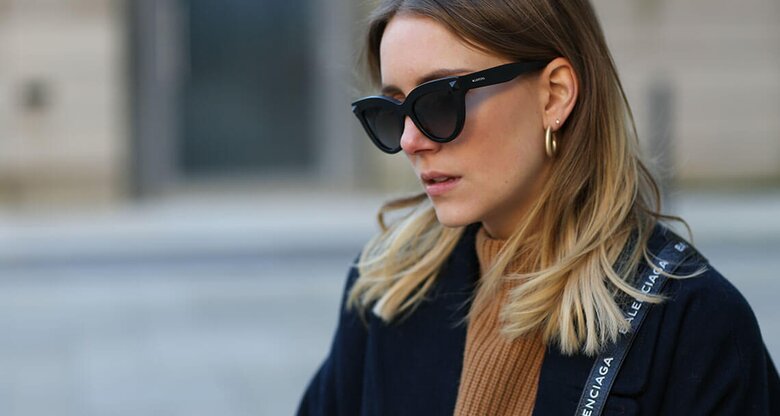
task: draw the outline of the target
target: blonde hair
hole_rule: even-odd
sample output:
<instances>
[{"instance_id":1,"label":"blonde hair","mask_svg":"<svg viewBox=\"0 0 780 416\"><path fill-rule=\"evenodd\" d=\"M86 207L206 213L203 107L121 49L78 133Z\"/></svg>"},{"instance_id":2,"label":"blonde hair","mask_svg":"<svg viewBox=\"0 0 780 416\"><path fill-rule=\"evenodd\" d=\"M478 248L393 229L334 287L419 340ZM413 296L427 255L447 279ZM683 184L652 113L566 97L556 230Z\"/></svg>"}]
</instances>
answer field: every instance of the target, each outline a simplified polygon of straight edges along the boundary
<instances>
[{"instance_id":1,"label":"blonde hair","mask_svg":"<svg viewBox=\"0 0 780 416\"><path fill-rule=\"evenodd\" d=\"M656 182L639 157L639 144L631 111L594 11L586 0L555 1L551 0L383 0L370 17L365 50L369 73L375 85L380 79L379 47L385 26L398 13L412 13L435 19L473 47L513 60L547 60L562 56L570 61L581 85L578 100L565 125L557 131L559 147L549 179L540 195L498 255L496 261L479 280L469 319L496 299L495 295L503 279L518 279L523 282L512 289L502 311L503 331L511 340L538 330L547 344L557 344L563 353L583 352L591 356L629 327L615 298L623 293L645 301L658 302L660 297L649 297L632 286L633 274L642 259L652 264L645 242L659 219L683 220L660 214L660 194ZM370 305L374 314L387 322L412 313L434 283L439 270L463 234L465 227L442 227L425 193L385 203L379 213L380 232L364 247L357 265L361 274L349 293L347 308L357 307L363 314ZM402 211L403 216L386 225L385 214ZM521 264L520 270L509 270L509 264Z\"/></svg>"}]
</instances>

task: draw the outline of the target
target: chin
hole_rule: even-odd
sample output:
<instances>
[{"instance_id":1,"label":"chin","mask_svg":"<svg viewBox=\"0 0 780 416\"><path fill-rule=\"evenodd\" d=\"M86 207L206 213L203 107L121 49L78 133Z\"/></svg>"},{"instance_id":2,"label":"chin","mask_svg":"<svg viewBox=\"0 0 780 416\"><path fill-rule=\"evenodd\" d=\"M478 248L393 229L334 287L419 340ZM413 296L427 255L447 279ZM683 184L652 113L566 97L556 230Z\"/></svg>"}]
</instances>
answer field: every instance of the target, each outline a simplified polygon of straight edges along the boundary
<instances>
[{"instance_id":1,"label":"chin","mask_svg":"<svg viewBox=\"0 0 780 416\"><path fill-rule=\"evenodd\" d=\"M451 228L466 226L479 221L476 215L474 215L467 210L449 206L438 206L434 203L434 208L438 222L446 227Z\"/></svg>"}]
</instances>

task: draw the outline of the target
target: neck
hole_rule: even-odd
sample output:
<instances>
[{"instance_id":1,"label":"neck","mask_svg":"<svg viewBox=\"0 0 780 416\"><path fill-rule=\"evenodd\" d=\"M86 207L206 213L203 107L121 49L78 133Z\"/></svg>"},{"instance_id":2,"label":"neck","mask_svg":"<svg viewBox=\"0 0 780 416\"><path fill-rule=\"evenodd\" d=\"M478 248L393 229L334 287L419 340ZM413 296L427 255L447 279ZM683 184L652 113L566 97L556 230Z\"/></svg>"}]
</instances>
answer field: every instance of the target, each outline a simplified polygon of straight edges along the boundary
<instances>
[{"instance_id":1,"label":"neck","mask_svg":"<svg viewBox=\"0 0 780 416\"><path fill-rule=\"evenodd\" d=\"M482 225L490 238L503 240L507 240L516 232L518 227L527 217L532 208L543 192L544 186L550 173L550 165L546 164L533 183L532 188L526 192L507 202L505 207L501 207L482 220ZM539 228L539 224L531 224L526 233L528 235L536 233Z\"/></svg>"}]
</instances>

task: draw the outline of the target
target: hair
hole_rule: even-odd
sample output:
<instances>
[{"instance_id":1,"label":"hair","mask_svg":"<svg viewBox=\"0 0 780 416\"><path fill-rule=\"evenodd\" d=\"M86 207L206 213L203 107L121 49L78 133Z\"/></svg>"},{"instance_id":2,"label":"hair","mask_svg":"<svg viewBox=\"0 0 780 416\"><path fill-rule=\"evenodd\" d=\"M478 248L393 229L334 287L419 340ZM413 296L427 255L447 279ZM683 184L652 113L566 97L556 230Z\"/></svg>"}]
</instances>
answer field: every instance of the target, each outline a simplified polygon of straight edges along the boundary
<instances>
[{"instance_id":1,"label":"hair","mask_svg":"<svg viewBox=\"0 0 780 416\"><path fill-rule=\"evenodd\" d=\"M646 242L658 220L666 219L684 222L681 218L660 214L661 198L658 185L639 157L640 148L633 116L595 13L588 0L382 0L369 18L364 57L371 80L376 86L381 79L379 47L386 25L396 15L406 13L428 17L448 28L469 46L511 60L549 60L562 56L570 61L580 85L577 101L565 124L558 131L558 153L543 191L503 246L492 266L480 277L468 320L494 300L502 281L515 278L522 283L513 286L501 312L502 331L510 340L537 331L547 345L557 344L561 352L595 354L629 328L618 303L623 295L655 303L663 298L644 294L632 286L635 270L643 259L653 265ZM387 202L377 214L381 231L366 244L357 262L360 275L348 294L347 308L357 307L363 314L369 308L386 323L412 313L433 285L439 271L467 227L445 227L438 222L432 205L424 193ZM386 215L394 211L402 214L388 225ZM508 266L521 264L519 271Z\"/></svg>"}]
</instances>

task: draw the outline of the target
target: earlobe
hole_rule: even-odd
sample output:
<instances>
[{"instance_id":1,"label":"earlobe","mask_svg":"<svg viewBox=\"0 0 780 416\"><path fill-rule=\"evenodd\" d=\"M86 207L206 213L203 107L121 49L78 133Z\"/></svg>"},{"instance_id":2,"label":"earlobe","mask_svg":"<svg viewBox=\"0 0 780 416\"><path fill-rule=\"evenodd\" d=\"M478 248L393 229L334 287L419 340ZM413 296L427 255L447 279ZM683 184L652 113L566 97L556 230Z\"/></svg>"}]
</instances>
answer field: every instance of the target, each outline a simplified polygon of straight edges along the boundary
<instances>
[{"instance_id":1,"label":"earlobe","mask_svg":"<svg viewBox=\"0 0 780 416\"><path fill-rule=\"evenodd\" d=\"M576 104L578 93L578 77L568 59L560 57L550 62L544 71L541 78L542 84L542 88L545 93L546 100L544 104L544 126L551 126L555 131L563 125Z\"/></svg>"}]
</instances>

